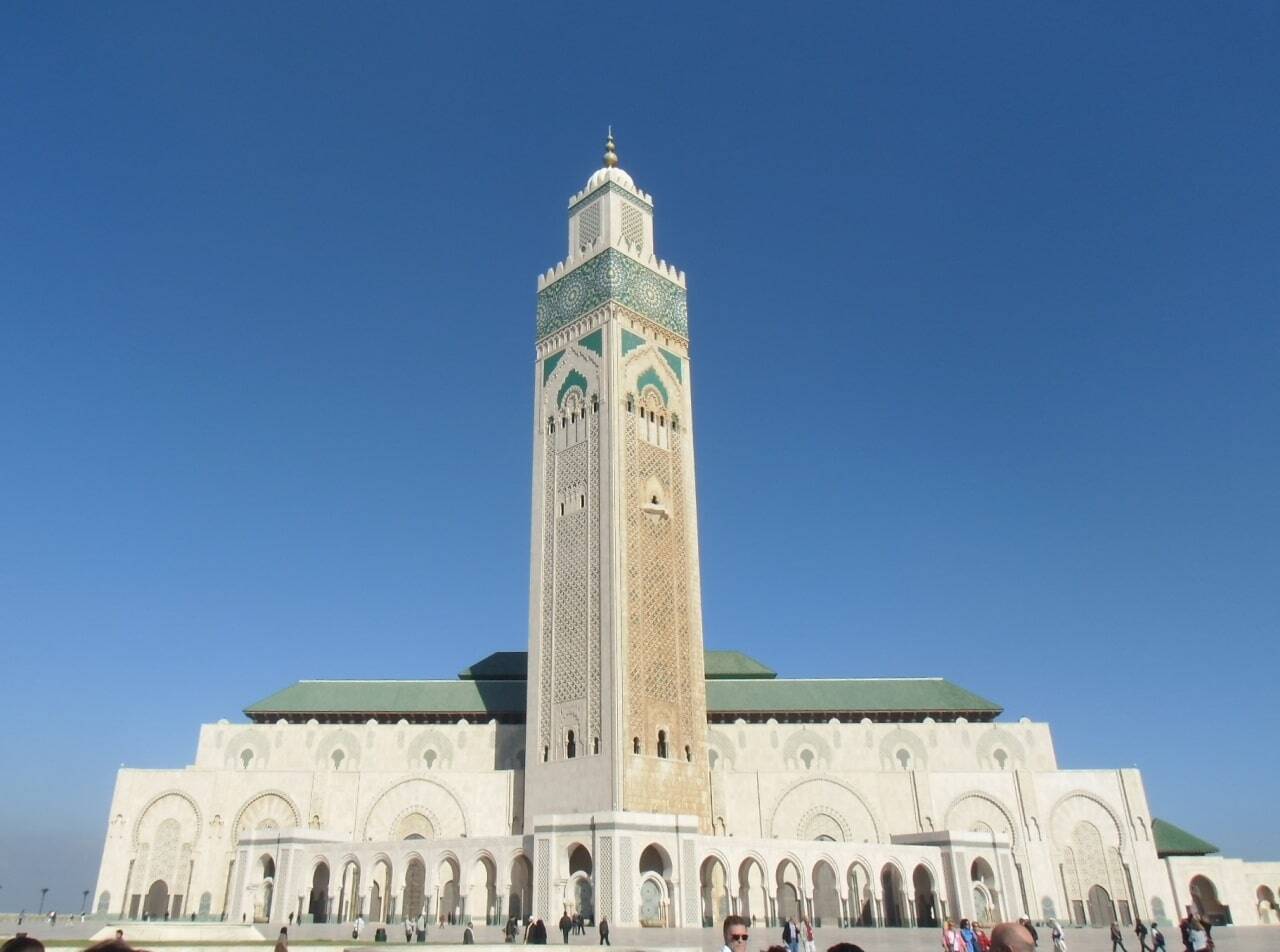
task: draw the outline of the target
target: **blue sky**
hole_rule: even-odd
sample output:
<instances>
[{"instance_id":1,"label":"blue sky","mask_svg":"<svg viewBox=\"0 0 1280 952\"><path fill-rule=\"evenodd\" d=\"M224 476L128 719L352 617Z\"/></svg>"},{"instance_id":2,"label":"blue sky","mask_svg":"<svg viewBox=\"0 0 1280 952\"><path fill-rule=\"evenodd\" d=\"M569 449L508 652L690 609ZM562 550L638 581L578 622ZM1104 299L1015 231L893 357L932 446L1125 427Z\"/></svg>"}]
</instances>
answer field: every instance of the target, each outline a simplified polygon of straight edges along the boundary
<instances>
[{"instance_id":1,"label":"blue sky","mask_svg":"<svg viewBox=\"0 0 1280 952\"><path fill-rule=\"evenodd\" d=\"M1064 767L1142 767L1154 811L1241 856L1279 858L1272 734L1280 570L1280 279L1279 7L1273 4L882 4L793 7L733 5L118 4L14 3L0 9L0 333L0 615L8 698L0 755L14 771L0 804L0 907L75 906L93 885L115 768L189 764L199 723L226 717L297 678L446 677L490 650L525 646L535 275L564 256L565 203L598 164L605 125L614 124L622 163L656 200L658 253L689 273L706 643L756 654L787 676L945 676L1005 704L1007 716L1050 721Z\"/></svg>"}]
</instances>

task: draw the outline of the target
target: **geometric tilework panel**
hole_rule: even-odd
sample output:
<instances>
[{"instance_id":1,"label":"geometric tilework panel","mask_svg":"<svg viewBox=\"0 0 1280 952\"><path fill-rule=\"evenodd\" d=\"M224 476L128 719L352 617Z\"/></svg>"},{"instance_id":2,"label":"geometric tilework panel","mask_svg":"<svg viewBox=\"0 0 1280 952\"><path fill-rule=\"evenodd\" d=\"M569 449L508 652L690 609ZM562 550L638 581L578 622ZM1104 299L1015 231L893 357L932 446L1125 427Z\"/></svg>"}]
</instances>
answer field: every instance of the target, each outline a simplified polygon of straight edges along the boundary
<instances>
[{"instance_id":1,"label":"geometric tilework panel","mask_svg":"<svg viewBox=\"0 0 1280 952\"><path fill-rule=\"evenodd\" d=\"M624 923L634 922L637 918L637 906L633 891L633 858L632 843L630 837L622 837L620 841L619 864L620 878L618 902L619 910L619 920Z\"/></svg>"},{"instance_id":2,"label":"geometric tilework panel","mask_svg":"<svg viewBox=\"0 0 1280 952\"><path fill-rule=\"evenodd\" d=\"M684 289L614 249L608 249L539 291L537 309L537 338L542 338L610 300L615 300L686 339L688 335L687 295Z\"/></svg>"}]
</instances>

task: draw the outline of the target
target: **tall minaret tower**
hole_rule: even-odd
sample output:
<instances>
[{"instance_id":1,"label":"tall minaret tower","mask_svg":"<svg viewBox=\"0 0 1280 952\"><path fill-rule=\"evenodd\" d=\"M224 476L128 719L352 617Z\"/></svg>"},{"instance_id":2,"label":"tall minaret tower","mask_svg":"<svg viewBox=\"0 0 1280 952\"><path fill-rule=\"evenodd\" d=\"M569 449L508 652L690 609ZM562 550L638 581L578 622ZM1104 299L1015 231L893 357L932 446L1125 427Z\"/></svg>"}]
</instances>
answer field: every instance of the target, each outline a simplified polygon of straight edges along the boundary
<instances>
[{"instance_id":1,"label":"tall minaret tower","mask_svg":"<svg viewBox=\"0 0 1280 952\"><path fill-rule=\"evenodd\" d=\"M617 811L693 815L709 833L705 692L685 275L654 256L653 200L620 167L610 133L602 166L568 202L568 257L538 279L537 342L534 376L534 451L525 811L526 831L539 815Z\"/></svg>"}]
</instances>

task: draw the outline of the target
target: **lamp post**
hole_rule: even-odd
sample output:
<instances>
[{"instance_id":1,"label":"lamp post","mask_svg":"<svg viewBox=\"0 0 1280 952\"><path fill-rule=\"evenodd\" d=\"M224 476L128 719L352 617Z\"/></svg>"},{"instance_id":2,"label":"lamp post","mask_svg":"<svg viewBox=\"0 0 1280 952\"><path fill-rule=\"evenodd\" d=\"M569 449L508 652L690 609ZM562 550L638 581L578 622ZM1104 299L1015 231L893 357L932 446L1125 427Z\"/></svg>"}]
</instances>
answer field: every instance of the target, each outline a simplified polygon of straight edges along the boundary
<instances>
[{"instance_id":1,"label":"lamp post","mask_svg":"<svg viewBox=\"0 0 1280 952\"><path fill-rule=\"evenodd\" d=\"M49 887L42 887L41 890L41 897L38 915L41 915L43 912L43 906L45 902L46 895L49 891Z\"/></svg>"},{"instance_id":2,"label":"lamp post","mask_svg":"<svg viewBox=\"0 0 1280 952\"><path fill-rule=\"evenodd\" d=\"M83 891L81 911L82 916L85 913L87 902L90 892L90 890L85 890Z\"/></svg>"}]
</instances>

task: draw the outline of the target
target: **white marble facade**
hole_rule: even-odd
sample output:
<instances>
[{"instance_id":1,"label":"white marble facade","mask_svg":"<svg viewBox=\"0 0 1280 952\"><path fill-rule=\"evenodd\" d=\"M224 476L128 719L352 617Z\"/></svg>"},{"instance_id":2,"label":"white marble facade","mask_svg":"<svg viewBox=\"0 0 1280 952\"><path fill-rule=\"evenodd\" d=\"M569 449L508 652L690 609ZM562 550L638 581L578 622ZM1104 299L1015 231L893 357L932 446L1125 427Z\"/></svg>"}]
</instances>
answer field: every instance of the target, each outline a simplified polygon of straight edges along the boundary
<instances>
[{"instance_id":1,"label":"white marble facade","mask_svg":"<svg viewBox=\"0 0 1280 952\"><path fill-rule=\"evenodd\" d=\"M290 915L396 921L408 906L435 918L501 919L510 914L558 918L564 906L585 906L619 924L640 923L644 901L658 897L661 921L688 925L740 910L764 920L799 906L824 921L927 926L940 915L1057 917L1091 922L1113 911L1122 922L1138 912L1164 922L1193 902L1193 881L1208 881L1236 924L1275 923L1280 863L1253 863L1216 856L1156 858L1143 782L1137 770L1060 770L1047 724L1023 723L714 724L710 729L713 834L700 833L695 819L626 813L547 818L525 833L521 811L523 726L500 724L217 724L203 726L194 764L181 770L120 770L97 889L99 914L140 916L158 881L166 897L151 913L284 922ZM1099 907L1097 888L1104 889L1111 906Z\"/></svg>"},{"instance_id":2,"label":"white marble facade","mask_svg":"<svg viewBox=\"0 0 1280 952\"><path fill-rule=\"evenodd\" d=\"M535 453L527 701L498 711L482 701L386 715L384 707L289 708L290 716L202 726L194 762L183 769L119 771L94 902L99 915L241 921L397 921L405 915L495 922L534 915L553 920L568 908L621 925L700 925L737 911L763 922L796 912L828 924L933 925L943 916L1056 918L1092 924L1141 917L1167 923L1189 905L1240 924L1275 923L1280 866L1199 854L1158 858L1145 789L1137 770L1061 770L1048 724L888 711L871 720L851 710L769 711L747 719L710 715L704 684L685 275L653 254L653 200L618 166L611 139L602 168L569 201L569 256L539 278L533 428ZM424 697L466 698L453 682L408 682Z\"/></svg>"}]
</instances>

